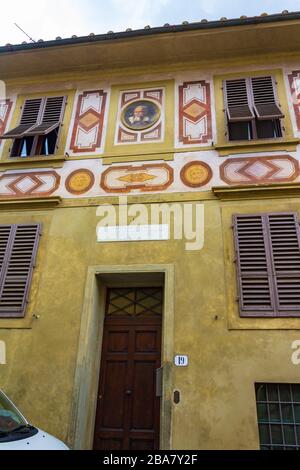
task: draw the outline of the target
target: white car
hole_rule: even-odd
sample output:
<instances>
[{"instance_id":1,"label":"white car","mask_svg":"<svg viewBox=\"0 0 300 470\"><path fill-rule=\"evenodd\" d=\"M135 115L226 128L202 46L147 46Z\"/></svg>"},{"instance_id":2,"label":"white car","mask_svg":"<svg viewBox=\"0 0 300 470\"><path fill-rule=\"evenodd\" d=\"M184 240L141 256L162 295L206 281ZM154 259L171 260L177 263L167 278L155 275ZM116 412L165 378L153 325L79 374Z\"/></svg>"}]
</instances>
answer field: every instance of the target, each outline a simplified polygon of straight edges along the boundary
<instances>
[{"instance_id":1,"label":"white car","mask_svg":"<svg viewBox=\"0 0 300 470\"><path fill-rule=\"evenodd\" d=\"M25 418L6 395L0 390L0 450L70 450L63 442L41 430L29 424Z\"/></svg>"}]
</instances>

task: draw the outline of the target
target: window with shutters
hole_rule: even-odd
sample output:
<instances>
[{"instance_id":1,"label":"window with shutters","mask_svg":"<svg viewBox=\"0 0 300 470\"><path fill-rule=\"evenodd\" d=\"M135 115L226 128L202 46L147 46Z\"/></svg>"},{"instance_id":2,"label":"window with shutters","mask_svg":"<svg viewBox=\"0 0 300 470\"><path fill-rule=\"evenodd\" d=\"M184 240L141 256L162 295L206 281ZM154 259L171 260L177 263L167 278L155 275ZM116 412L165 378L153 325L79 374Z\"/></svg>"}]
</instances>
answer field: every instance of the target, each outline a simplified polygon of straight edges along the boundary
<instances>
[{"instance_id":1,"label":"window with shutters","mask_svg":"<svg viewBox=\"0 0 300 470\"><path fill-rule=\"evenodd\" d=\"M19 125L2 135L0 139L13 139L11 154L12 157L26 157L38 155L52 155L56 152L60 130L64 113L66 101L66 97L62 96L53 97L35 98L25 100L23 107Z\"/></svg>"},{"instance_id":2,"label":"window with shutters","mask_svg":"<svg viewBox=\"0 0 300 470\"><path fill-rule=\"evenodd\" d=\"M32 224L30 225L0 225L0 318L17 318L24 317L28 300L29 291L41 229L40 224Z\"/></svg>"},{"instance_id":3,"label":"window with shutters","mask_svg":"<svg viewBox=\"0 0 300 470\"><path fill-rule=\"evenodd\" d=\"M270 76L258 76L258 77L234 79L224 81L223 86L225 102L225 109L227 120L227 128L228 140L232 141L241 140L250 140L274 138L282 137L282 127L280 121L284 116L277 101L275 79Z\"/></svg>"},{"instance_id":4,"label":"window with shutters","mask_svg":"<svg viewBox=\"0 0 300 470\"><path fill-rule=\"evenodd\" d=\"M298 217L296 213L270 213L268 214L240 215L233 215L233 222L238 282L240 317L300 317L300 238Z\"/></svg>"}]
</instances>

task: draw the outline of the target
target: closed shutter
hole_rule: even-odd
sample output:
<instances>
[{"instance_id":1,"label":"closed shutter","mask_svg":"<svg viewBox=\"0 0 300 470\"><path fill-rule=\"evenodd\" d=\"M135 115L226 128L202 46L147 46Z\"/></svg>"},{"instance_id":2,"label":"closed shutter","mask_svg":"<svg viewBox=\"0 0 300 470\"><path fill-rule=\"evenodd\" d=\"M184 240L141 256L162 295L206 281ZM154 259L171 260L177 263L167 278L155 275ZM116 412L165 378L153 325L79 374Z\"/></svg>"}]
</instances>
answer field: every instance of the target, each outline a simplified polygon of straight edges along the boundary
<instances>
[{"instance_id":1,"label":"closed shutter","mask_svg":"<svg viewBox=\"0 0 300 470\"><path fill-rule=\"evenodd\" d=\"M239 215L233 216L234 222L235 245L238 281L240 316L254 316L258 317L267 316L300 316L300 238L298 216L294 213L273 213L269 214Z\"/></svg>"},{"instance_id":2,"label":"closed shutter","mask_svg":"<svg viewBox=\"0 0 300 470\"><path fill-rule=\"evenodd\" d=\"M272 278L270 258L268 255L267 237L264 216L258 214L254 215L234 215L234 222L235 245L239 292L240 316L263 316L272 315L274 311L274 297L272 287Z\"/></svg>"},{"instance_id":3,"label":"closed shutter","mask_svg":"<svg viewBox=\"0 0 300 470\"><path fill-rule=\"evenodd\" d=\"M42 97L38 99L30 99L26 100L23 109L20 124L16 127L2 135L1 139L19 138L23 137L26 133L38 123L41 116L42 108L42 101L43 103Z\"/></svg>"},{"instance_id":4,"label":"closed shutter","mask_svg":"<svg viewBox=\"0 0 300 470\"><path fill-rule=\"evenodd\" d=\"M251 96L248 88L246 79L237 79L235 80L226 80L224 84L226 111L229 122L236 122L247 121L251 120L255 118L254 114L250 106L250 102Z\"/></svg>"},{"instance_id":5,"label":"closed shutter","mask_svg":"<svg viewBox=\"0 0 300 470\"><path fill-rule=\"evenodd\" d=\"M48 97L46 99L42 118L40 123L29 130L26 135L46 135L56 128L58 128L61 123L63 115L66 100L65 97Z\"/></svg>"},{"instance_id":6,"label":"closed shutter","mask_svg":"<svg viewBox=\"0 0 300 470\"><path fill-rule=\"evenodd\" d=\"M287 213L285 214L268 214L269 228L269 234L271 247L274 275L275 289L277 309L280 314L291 316L300 316L300 245L299 224L297 215L293 213Z\"/></svg>"},{"instance_id":7,"label":"closed shutter","mask_svg":"<svg viewBox=\"0 0 300 470\"><path fill-rule=\"evenodd\" d=\"M276 101L273 81L272 77L268 76L269 77L259 77L251 78L254 108L258 120L266 120L282 118L285 116L280 109Z\"/></svg>"},{"instance_id":8,"label":"closed shutter","mask_svg":"<svg viewBox=\"0 0 300 470\"><path fill-rule=\"evenodd\" d=\"M6 266L8 257L9 255L9 249L11 237L13 226L9 225L0 225L0 282L3 277L4 273L4 270Z\"/></svg>"},{"instance_id":9,"label":"closed shutter","mask_svg":"<svg viewBox=\"0 0 300 470\"><path fill-rule=\"evenodd\" d=\"M22 225L0 226L0 317L23 317L27 306L29 289L41 230L41 226L36 223L31 225Z\"/></svg>"}]
</instances>

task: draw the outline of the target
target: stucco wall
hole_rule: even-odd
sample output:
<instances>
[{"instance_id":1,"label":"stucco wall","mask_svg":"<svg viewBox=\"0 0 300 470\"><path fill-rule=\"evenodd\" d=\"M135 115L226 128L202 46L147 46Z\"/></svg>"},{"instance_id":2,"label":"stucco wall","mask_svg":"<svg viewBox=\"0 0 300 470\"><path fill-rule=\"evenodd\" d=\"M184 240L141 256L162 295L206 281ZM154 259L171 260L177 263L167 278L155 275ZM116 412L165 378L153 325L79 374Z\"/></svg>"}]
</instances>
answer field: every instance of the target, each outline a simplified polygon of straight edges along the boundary
<instances>
[{"instance_id":1,"label":"stucco wall","mask_svg":"<svg viewBox=\"0 0 300 470\"><path fill-rule=\"evenodd\" d=\"M300 320L275 320L277 330L268 330L269 320L253 320L253 330L249 326L252 320L246 320L246 328L229 329L228 310L238 317L237 303L226 296L226 282L235 268L224 256L224 235L232 230L222 220L221 208L230 210L233 202L222 202L212 198L205 201L205 247L199 251L185 251L185 240L150 242L96 243L96 206L91 206L69 207L60 207L51 211L1 212L0 223L43 222L43 232L31 294L31 302L25 319L16 322L27 329L18 328L2 329L5 320L0 320L0 339L5 341L7 346L7 365L0 365L1 385L31 422L67 441L70 429L75 369L84 292L88 266L98 265L175 264L175 324L174 353L189 354L190 363L187 368L174 368L174 389L181 390L181 403L172 407L172 444L174 449L244 449L258 448L258 439L254 382L299 382L300 369L291 362L291 342L300 338ZM234 211L281 211L300 210L297 198L286 199L282 198L255 202L239 201L234 203ZM38 315L38 319L31 319L32 314Z\"/></svg>"},{"instance_id":2,"label":"stucco wall","mask_svg":"<svg viewBox=\"0 0 300 470\"><path fill-rule=\"evenodd\" d=\"M299 155L300 119L300 60L298 50L291 49L288 54L266 54L254 49L242 56L249 43L238 44L228 29L225 47L243 46L238 57L216 59L213 41L207 50L195 35L188 51L176 51L179 63L142 65L136 68L122 65L122 57L111 56L114 68L97 70L95 64L83 72L77 48L72 49L78 69L60 74L16 76L7 79L7 102L0 123L3 132L18 125L20 109L26 98L63 95L69 97L56 155L19 158L10 158L11 139L0 144L0 224L39 222L43 228L30 294L30 301L24 319L0 319L0 340L6 344L6 365L0 364L0 386L12 399L32 423L73 445L75 416L78 357L88 351L89 341L81 351L85 300L91 294L86 291L88 269L93 266L175 265L175 282L173 290L167 294L174 299L174 330L165 323L164 337L172 344L173 354L188 354L189 366L185 368L172 367L172 380L168 381L168 396L176 389L182 394L180 404L171 404L171 448L176 449L258 449L259 445L254 382L300 383L300 366L291 364L292 341L300 339L300 318L240 319L238 309L233 244L232 213L242 213L295 211L300 215L299 191L300 187ZM185 240L96 243L97 206L106 203L118 204L118 196L128 194L132 203L204 203L204 247L197 251L187 251ZM274 76L279 100L285 115L283 138L240 142L227 142L222 81L226 79L255 76ZM146 142L138 135L139 143L120 142L118 131L122 126L122 100L141 99L149 90L160 111L159 132ZM54 61L46 54L39 64L41 72ZM202 46L204 56L198 53L196 62L188 62L190 55ZM70 52L58 48L55 58L62 60ZM259 27L259 36L263 44L271 39ZM100 356L92 353L93 366L99 365ZM213 189L223 187L227 201ZM250 185L246 193L235 185ZM296 31L296 23L292 35L285 34L291 43ZM157 55L150 42L147 51ZM135 57L133 46L131 57L142 60L142 55ZM165 36L168 48L174 43ZM76 134L79 128L87 133Z\"/></svg>"}]
</instances>

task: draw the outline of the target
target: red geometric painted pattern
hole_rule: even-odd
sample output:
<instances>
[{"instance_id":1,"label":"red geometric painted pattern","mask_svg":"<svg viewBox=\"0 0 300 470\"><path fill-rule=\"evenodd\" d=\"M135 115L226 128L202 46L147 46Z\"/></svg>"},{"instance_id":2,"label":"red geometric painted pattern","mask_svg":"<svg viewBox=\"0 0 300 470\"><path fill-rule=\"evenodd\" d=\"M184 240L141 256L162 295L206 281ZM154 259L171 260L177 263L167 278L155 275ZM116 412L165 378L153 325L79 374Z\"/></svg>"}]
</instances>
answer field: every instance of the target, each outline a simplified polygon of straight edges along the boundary
<instances>
[{"instance_id":1,"label":"red geometric painted pattern","mask_svg":"<svg viewBox=\"0 0 300 470\"><path fill-rule=\"evenodd\" d=\"M300 132L300 71L294 71L288 76L293 105L296 120L297 128Z\"/></svg>"},{"instance_id":2,"label":"red geometric painted pattern","mask_svg":"<svg viewBox=\"0 0 300 470\"><path fill-rule=\"evenodd\" d=\"M207 143L212 137L211 106L211 99L210 84L204 80L202 81L198 81L184 82L179 88L179 141L185 144L200 144Z\"/></svg>"},{"instance_id":3,"label":"red geometric painted pattern","mask_svg":"<svg viewBox=\"0 0 300 470\"><path fill-rule=\"evenodd\" d=\"M106 105L107 93L102 90L96 91L87 91L79 95L78 99L71 140L70 150L75 153L80 153L93 152L101 146L105 109Z\"/></svg>"},{"instance_id":4,"label":"red geometric painted pattern","mask_svg":"<svg viewBox=\"0 0 300 470\"><path fill-rule=\"evenodd\" d=\"M278 156L255 157L229 158L220 166L220 178L229 185L240 184L250 184L280 182L290 182L295 180L299 175L299 164L297 160L290 156L284 155L276 155Z\"/></svg>"}]
</instances>

